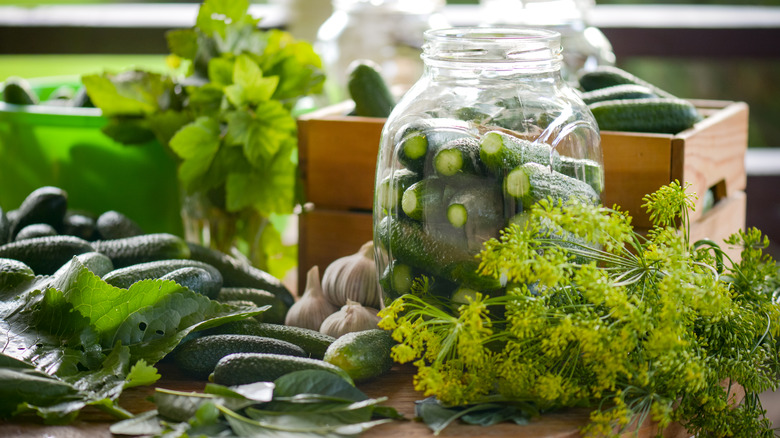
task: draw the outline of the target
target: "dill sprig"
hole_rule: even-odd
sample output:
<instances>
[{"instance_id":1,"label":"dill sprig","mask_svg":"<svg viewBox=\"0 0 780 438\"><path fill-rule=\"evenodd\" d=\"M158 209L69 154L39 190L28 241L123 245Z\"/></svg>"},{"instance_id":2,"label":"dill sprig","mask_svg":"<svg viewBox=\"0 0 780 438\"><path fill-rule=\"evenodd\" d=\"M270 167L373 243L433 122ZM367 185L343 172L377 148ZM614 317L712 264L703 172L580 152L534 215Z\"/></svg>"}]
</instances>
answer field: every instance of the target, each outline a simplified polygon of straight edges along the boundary
<instances>
[{"instance_id":1,"label":"dill sprig","mask_svg":"<svg viewBox=\"0 0 780 438\"><path fill-rule=\"evenodd\" d=\"M776 388L780 367L778 344L780 282L776 262L763 253L769 240L757 230L739 231L723 243L742 248L739 262L730 259L721 246L711 241L688 242L694 195L686 194L686 187L675 182L644 198L654 227L644 236L632 228L630 216L616 208L546 199L533 206L523 221L506 227L499 238L486 242L479 256L481 274L499 279L506 286L503 293L474 293L463 305L428 294L429 278L418 278L412 293L400 297L383 310L380 326L391 331L399 343L393 350L394 360L416 365L415 388L446 406L463 406L490 402L525 403L540 411L586 405L593 410L583 433L590 437L614 436L651 418L662 428L679 421L690 433L711 436L768 437L774 434L757 397L760 392ZM737 386L746 393L741 402L733 397Z\"/></svg>"}]
</instances>

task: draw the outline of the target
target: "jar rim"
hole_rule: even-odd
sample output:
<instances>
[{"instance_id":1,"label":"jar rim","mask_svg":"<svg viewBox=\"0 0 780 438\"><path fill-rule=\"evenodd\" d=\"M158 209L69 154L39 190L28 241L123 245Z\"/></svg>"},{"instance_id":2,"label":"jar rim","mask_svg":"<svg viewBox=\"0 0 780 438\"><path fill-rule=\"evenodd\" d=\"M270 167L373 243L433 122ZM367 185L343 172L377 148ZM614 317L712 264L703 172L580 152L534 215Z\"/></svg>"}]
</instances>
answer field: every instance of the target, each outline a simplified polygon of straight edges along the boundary
<instances>
[{"instance_id":1,"label":"jar rim","mask_svg":"<svg viewBox=\"0 0 780 438\"><path fill-rule=\"evenodd\" d=\"M512 26L489 27L459 27L432 29L425 31L422 57L427 62L436 61L466 63L473 62L508 63L550 63L550 67L556 67L562 58L561 34L555 30L539 28Z\"/></svg>"}]
</instances>

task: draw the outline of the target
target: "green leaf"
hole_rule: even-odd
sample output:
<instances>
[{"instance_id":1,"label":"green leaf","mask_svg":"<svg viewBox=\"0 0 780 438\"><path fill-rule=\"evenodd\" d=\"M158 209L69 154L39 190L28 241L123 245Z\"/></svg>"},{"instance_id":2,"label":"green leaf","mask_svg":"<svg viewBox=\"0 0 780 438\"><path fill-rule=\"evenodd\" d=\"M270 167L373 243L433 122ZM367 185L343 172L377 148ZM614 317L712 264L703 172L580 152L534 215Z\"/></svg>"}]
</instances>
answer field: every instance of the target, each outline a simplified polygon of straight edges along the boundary
<instances>
[{"instance_id":1,"label":"green leaf","mask_svg":"<svg viewBox=\"0 0 780 438\"><path fill-rule=\"evenodd\" d=\"M264 167L265 171L263 174L250 173L238 173L230 174L226 182L227 207L228 211L239 211L244 208L251 207L267 214L274 213L291 213L293 205L293 189L295 185L296 168L289 158L280 153L269 165Z\"/></svg>"},{"instance_id":2,"label":"green leaf","mask_svg":"<svg viewBox=\"0 0 780 438\"><path fill-rule=\"evenodd\" d=\"M141 436L154 436L162 433L164 428L160 423L156 410L151 410L139 414L129 419L120 421L112 424L109 429L112 434L118 435Z\"/></svg>"},{"instance_id":3,"label":"green leaf","mask_svg":"<svg viewBox=\"0 0 780 438\"><path fill-rule=\"evenodd\" d=\"M106 125L101 129L103 133L117 142L129 145L141 144L146 143L155 139L155 133L151 128L149 122L146 118L132 117L125 117L121 116L109 119Z\"/></svg>"},{"instance_id":4,"label":"green leaf","mask_svg":"<svg viewBox=\"0 0 780 438\"><path fill-rule=\"evenodd\" d=\"M326 396L330 396L353 402L362 401L369 398L361 391L342 378L330 372L318 370L302 370L286 374L286 375L279 378L274 382L275 386L274 397L291 397L300 394L316 394Z\"/></svg>"},{"instance_id":5,"label":"green leaf","mask_svg":"<svg viewBox=\"0 0 780 438\"><path fill-rule=\"evenodd\" d=\"M208 75L212 84L220 86L227 86L233 83L233 74L235 61L225 58L212 58L208 64Z\"/></svg>"},{"instance_id":6,"label":"green leaf","mask_svg":"<svg viewBox=\"0 0 780 438\"><path fill-rule=\"evenodd\" d=\"M233 72L233 85L226 87L225 91L232 103L238 107L245 103L255 105L270 99L274 92L279 82L278 76L263 77L263 73L255 61L249 55L239 55L236 60Z\"/></svg>"},{"instance_id":7,"label":"green leaf","mask_svg":"<svg viewBox=\"0 0 780 438\"><path fill-rule=\"evenodd\" d=\"M212 161L220 146L219 132L219 124L214 118L202 117L185 126L174 135L170 143L171 149L183 160L178 170L179 178L188 191L194 183L206 173L211 165Z\"/></svg>"},{"instance_id":8,"label":"green leaf","mask_svg":"<svg viewBox=\"0 0 780 438\"><path fill-rule=\"evenodd\" d=\"M208 35L215 32L220 35L224 36L225 30L229 23L239 21L246 15L249 7L249 0L205 0L200 7L196 21L196 27L201 31Z\"/></svg>"},{"instance_id":9,"label":"green leaf","mask_svg":"<svg viewBox=\"0 0 780 438\"><path fill-rule=\"evenodd\" d=\"M198 41L197 33L192 29L176 29L166 32L166 38L168 45L169 51L173 54L185 59L191 60L195 58L198 48Z\"/></svg>"},{"instance_id":10,"label":"green leaf","mask_svg":"<svg viewBox=\"0 0 780 438\"><path fill-rule=\"evenodd\" d=\"M127 376L123 389L139 386L148 386L158 381L161 377L156 368L147 364L145 360L138 360L131 368Z\"/></svg>"},{"instance_id":11,"label":"green leaf","mask_svg":"<svg viewBox=\"0 0 780 438\"><path fill-rule=\"evenodd\" d=\"M100 75L85 75L81 78L93 103L100 108L105 116L140 116L151 114L160 109L160 102L173 88L171 81L159 74L141 71L130 71L117 74L104 73Z\"/></svg>"}]
</instances>

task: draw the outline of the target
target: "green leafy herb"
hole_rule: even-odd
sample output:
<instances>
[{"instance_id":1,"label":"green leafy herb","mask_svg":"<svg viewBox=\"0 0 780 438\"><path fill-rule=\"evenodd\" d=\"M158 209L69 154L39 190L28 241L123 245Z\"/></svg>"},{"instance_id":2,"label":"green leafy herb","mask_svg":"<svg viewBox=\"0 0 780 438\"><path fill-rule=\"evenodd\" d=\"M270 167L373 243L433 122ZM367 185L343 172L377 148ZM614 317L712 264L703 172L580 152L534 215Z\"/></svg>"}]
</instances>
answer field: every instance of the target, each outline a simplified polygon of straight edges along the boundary
<instances>
[{"instance_id":1,"label":"green leafy herb","mask_svg":"<svg viewBox=\"0 0 780 438\"><path fill-rule=\"evenodd\" d=\"M188 333L257 314L257 310L238 308L218 303L169 281L161 280L147 280L136 283L127 290L109 286L75 258L54 276L34 277L14 286L0 290L0 345L4 346L0 359L0 417L29 412L35 412L49 422L67 422L75 419L80 409L91 404L122 419L131 415L115 403L123 389L155 383L160 377L153 365L171 351Z\"/></svg>"},{"instance_id":2,"label":"green leafy herb","mask_svg":"<svg viewBox=\"0 0 780 438\"><path fill-rule=\"evenodd\" d=\"M110 120L103 132L120 142L130 144L146 143L154 137L178 158L178 179L187 196L201 196L222 213L211 234L215 248L228 253L234 244L246 254L254 265L280 278L295 262L295 253L281 243L281 235L270 216L291 214L300 197L296 190L297 146L297 129L293 111L300 98L321 92L324 79L320 60L309 43L295 40L289 33L278 30L261 31L256 27L259 20L248 14L249 1L207 0L201 5L194 28L169 32L167 36L172 64L189 63L188 75L182 79L143 71L86 75L82 79L92 100Z\"/></svg>"},{"instance_id":3,"label":"green leafy herb","mask_svg":"<svg viewBox=\"0 0 780 438\"><path fill-rule=\"evenodd\" d=\"M154 399L158 409L112 425L111 433L123 435L137 435L140 431L149 436L176 436L205 434L209 436L232 436L339 437L355 436L375 426L403 417L391 408L380 405L386 398L371 399L344 379L330 373L318 370L305 370L288 374L271 383L265 382L229 387L213 384L207 385L203 393L181 392L157 389Z\"/></svg>"},{"instance_id":4,"label":"green leafy herb","mask_svg":"<svg viewBox=\"0 0 780 438\"><path fill-rule=\"evenodd\" d=\"M709 241L688 243L690 196L676 181L644 199L656 225L646 237L633 230L625 212L600 206L545 200L532 207L527 221L506 228L499 239L489 240L479 256L481 273L503 280L506 293L476 294L462 305L426 294L426 281L416 281L412 294L402 296L381 312L381 326L392 331L399 344L392 351L398 362L413 362L418 368L414 387L441 403L424 413L435 430L441 430L454 418L462 418L490 404L517 405L528 413L575 406L591 406L591 421L583 430L586 436L613 436L652 417L662 430L673 422L680 422L690 433L709 436L765 437L774 436L757 394L777 387L780 364L777 339L780 334L779 276L776 262L762 253L769 241L757 230L740 231L723 243L742 249L740 261L732 261L717 243ZM747 393L741 403L735 402L730 390L739 386Z\"/></svg>"}]
</instances>

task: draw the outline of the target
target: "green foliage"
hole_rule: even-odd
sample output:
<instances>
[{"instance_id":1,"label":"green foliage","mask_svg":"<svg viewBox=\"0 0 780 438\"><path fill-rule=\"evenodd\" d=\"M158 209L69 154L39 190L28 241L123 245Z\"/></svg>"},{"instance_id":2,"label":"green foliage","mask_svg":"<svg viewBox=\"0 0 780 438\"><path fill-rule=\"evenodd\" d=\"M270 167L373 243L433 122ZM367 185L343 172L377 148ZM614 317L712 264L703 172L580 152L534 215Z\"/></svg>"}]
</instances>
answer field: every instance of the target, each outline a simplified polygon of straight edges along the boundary
<instances>
[{"instance_id":1,"label":"green foliage","mask_svg":"<svg viewBox=\"0 0 780 438\"><path fill-rule=\"evenodd\" d=\"M171 436L224 436L353 437L373 427L402 417L394 409L380 405L386 398L372 399L343 379L330 372L317 370L307 370L290 373L272 382L257 382L252 384L229 387L208 383L203 393L181 392L158 389L153 399L158 409L112 425L111 432L120 435Z\"/></svg>"},{"instance_id":2,"label":"green foliage","mask_svg":"<svg viewBox=\"0 0 780 438\"><path fill-rule=\"evenodd\" d=\"M739 231L724 244L743 248L740 262L733 262L716 243L707 240L688 245L688 220L692 202L684 187L675 182L644 199L656 226L646 237L631 229L630 217L616 209L548 199L534 205L527 221L506 228L499 239L488 240L479 256L482 274L501 279L505 293L476 294L463 305L427 295L427 282L418 280L412 294L402 296L381 312L381 327L392 330L398 344L392 352L398 362L413 362L418 368L414 387L428 396L435 396L444 408L459 410L491 403L528 404L539 411L576 406L592 407L591 421L583 431L588 436L612 436L651 417L662 429L677 420L698 436L773 436L756 394L776 387L780 361L777 341L780 334L779 277L776 262L762 252L768 242L758 230ZM746 391L744 402L736 405L729 397L729 389L738 384Z\"/></svg>"},{"instance_id":3,"label":"green foliage","mask_svg":"<svg viewBox=\"0 0 780 438\"><path fill-rule=\"evenodd\" d=\"M321 92L323 78L320 60L309 43L295 40L289 33L278 30L261 31L257 27L258 20L248 14L249 1L206 0L201 6L194 28L169 32L167 36L170 52L169 61L176 65L184 61L190 65L186 78L167 77L156 73L137 71L114 74L86 75L82 78L93 101L110 120L104 132L119 142L130 143L156 138L178 158L178 180L187 194L204 194L215 207L227 213L236 224L229 236L237 235L250 243L257 237L253 235L241 236L242 229L248 234L257 230L245 223L253 216L267 219L272 214L290 214L300 197L296 191L297 135L293 109L301 97ZM252 261L262 269L268 269L268 258L288 257L287 252L270 253L281 245L268 239L274 234L265 234L262 239L268 243ZM229 253L229 245L217 243L217 248Z\"/></svg>"},{"instance_id":4,"label":"green foliage","mask_svg":"<svg viewBox=\"0 0 780 438\"><path fill-rule=\"evenodd\" d=\"M0 318L1 324L0 343L5 346L0 361L0 418L33 411L48 422L68 422L75 419L79 410L86 406L95 406L119 418L126 418L130 415L115 402L124 388L152 384L160 377L153 365L174 349L185 336L191 332L254 315L259 312L220 304L169 281L161 280L147 280L136 283L127 290L108 285L74 258L67 269L53 276L37 276L0 291Z\"/></svg>"}]
</instances>

